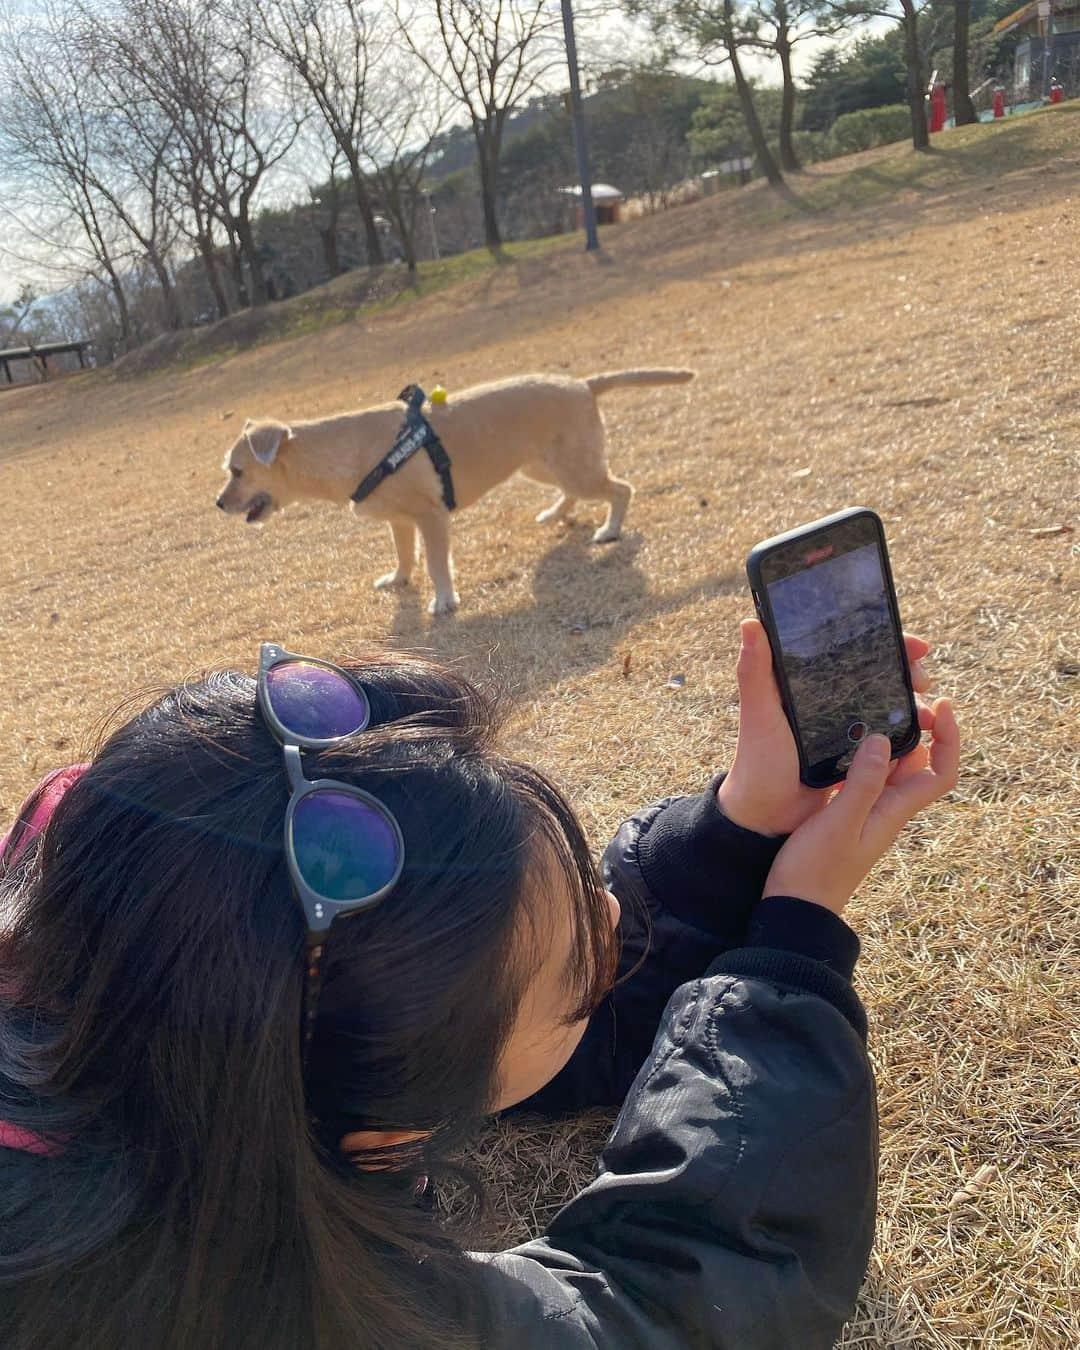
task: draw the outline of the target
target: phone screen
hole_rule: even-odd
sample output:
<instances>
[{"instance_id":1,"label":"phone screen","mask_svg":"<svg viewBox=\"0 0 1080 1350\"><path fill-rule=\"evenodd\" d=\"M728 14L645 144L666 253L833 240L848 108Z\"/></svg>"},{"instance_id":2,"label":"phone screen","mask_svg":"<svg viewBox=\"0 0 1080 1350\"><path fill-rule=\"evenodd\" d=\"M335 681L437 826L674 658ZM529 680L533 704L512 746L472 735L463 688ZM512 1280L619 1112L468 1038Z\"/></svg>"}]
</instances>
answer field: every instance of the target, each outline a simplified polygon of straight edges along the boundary
<instances>
[{"instance_id":1,"label":"phone screen","mask_svg":"<svg viewBox=\"0 0 1080 1350\"><path fill-rule=\"evenodd\" d=\"M884 562L884 545L873 516L861 515L792 541L762 560L762 574L785 683L788 706L812 778L834 780L846 770L860 742L875 731L889 736L896 748L907 748L917 733L917 720L891 587Z\"/></svg>"}]
</instances>

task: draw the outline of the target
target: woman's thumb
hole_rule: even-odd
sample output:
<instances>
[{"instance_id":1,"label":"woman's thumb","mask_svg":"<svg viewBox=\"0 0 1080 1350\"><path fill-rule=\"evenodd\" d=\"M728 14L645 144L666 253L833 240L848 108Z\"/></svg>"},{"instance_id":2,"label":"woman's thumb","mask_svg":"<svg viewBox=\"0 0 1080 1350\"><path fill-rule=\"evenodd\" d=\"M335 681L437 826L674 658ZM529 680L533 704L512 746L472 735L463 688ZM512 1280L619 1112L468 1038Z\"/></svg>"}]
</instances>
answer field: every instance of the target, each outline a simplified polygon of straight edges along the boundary
<instances>
[{"instance_id":1,"label":"woman's thumb","mask_svg":"<svg viewBox=\"0 0 1080 1350\"><path fill-rule=\"evenodd\" d=\"M741 622L741 646L736 669L742 715L783 713L772 667L772 654L766 631L757 619L748 619Z\"/></svg>"},{"instance_id":2,"label":"woman's thumb","mask_svg":"<svg viewBox=\"0 0 1080 1350\"><path fill-rule=\"evenodd\" d=\"M847 816L847 824L861 827L880 796L891 768L891 743L885 735L876 734L869 737L859 746L848 770L845 783L836 803Z\"/></svg>"}]
</instances>

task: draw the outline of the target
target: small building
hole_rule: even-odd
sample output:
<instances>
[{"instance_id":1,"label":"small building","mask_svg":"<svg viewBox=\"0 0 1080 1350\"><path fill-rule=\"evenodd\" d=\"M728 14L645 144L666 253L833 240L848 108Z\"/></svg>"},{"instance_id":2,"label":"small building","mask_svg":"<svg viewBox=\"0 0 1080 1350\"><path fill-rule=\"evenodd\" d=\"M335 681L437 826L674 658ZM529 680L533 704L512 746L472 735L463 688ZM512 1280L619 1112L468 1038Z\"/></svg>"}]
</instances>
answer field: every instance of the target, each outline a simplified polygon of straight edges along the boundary
<instances>
[{"instance_id":1,"label":"small building","mask_svg":"<svg viewBox=\"0 0 1080 1350\"><path fill-rule=\"evenodd\" d=\"M598 226L619 223L621 207L626 197L619 189L609 184L597 183L592 185L591 194ZM578 186L559 188L559 194L574 202L576 224L580 229L584 223L583 198L582 189Z\"/></svg>"},{"instance_id":2,"label":"small building","mask_svg":"<svg viewBox=\"0 0 1080 1350\"><path fill-rule=\"evenodd\" d=\"M1048 97L1051 83L1055 78L1064 88L1066 97L1080 96L1080 0L1031 0L999 21L993 29L995 35L1014 34L1018 40L1015 51L1013 75L1013 103L1039 102Z\"/></svg>"}]
</instances>

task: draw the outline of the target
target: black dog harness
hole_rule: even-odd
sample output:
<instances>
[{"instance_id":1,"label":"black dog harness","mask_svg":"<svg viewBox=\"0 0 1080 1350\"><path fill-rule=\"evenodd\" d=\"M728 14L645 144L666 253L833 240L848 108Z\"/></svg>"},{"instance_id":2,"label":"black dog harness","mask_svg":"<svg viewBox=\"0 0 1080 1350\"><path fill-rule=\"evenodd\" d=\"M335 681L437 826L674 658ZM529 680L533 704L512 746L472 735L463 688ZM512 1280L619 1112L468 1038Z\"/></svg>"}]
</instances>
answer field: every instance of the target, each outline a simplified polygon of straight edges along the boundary
<instances>
[{"instance_id":1,"label":"black dog harness","mask_svg":"<svg viewBox=\"0 0 1080 1350\"><path fill-rule=\"evenodd\" d=\"M421 410L427 395L417 384L410 384L398 395L398 399L406 404L407 409L404 420L391 449L365 477L350 498L358 503L367 498L386 478L394 473L422 448L426 451L441 482L443 502L447 510L454 510L456 503L451 472L451 461L435 430Z\"/></svg>"}]
</instances>

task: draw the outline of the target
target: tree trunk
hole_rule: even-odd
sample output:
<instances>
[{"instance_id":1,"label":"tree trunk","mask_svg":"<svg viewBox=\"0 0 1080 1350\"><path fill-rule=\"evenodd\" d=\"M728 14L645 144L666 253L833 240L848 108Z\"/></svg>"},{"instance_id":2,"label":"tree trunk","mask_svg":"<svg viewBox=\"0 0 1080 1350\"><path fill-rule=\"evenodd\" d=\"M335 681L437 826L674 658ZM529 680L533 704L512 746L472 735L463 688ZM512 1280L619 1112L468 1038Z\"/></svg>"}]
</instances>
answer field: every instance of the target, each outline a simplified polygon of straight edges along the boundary
<instances>
[{"instance_id":1,"label":"tree trunk","mask_svg":"<svg viewBox=\"0 0 1080 1350\"><path fill-rule=\"evenodd\" d=\"M132 331L129 311L125 293L123 287L117 274L109 269L110 284L116 301L123 340L125 348L129 347L132 337Z\"/></svg>"},{"instance_id":2,"label":"tree trunk","mask_svg":"<svg viewBox=\"0 0 1080 1350\"><path fill-rule=\"evenodd\" d=\"M240 213L236 221L236 230L241 253L246 261L251 284L251 306L258 307L267 304L270 298L270 292L261 256L254 235L246 203L241 203Z\"/></svg>"},{"instance_id":3,"label":"tree trunk","mask_svg":"<svg viewBox=\"0 0 1080 1350\"><path fill-rule=\"evenodd\" d=\"M99 247L97 251L99 260L108 279L108 283L114 298L121 331L123 349L128 350L131 344L132 328L127 300L120 277L113 264L107 248ZM43 369L43 373L47 375L47 371Z\"/></svg>"},{"instance_id":4,"label":"tree trunk","mask_svg":"<svg viewBox=\"0 0 1080 1350\"><path fill-rule=\"evenodd\" d=\"M473 128L477 146L485 242L489 249L498 249L503 244L498 220L497 205L498 147L491 127Z\"/></svg>"},{"instance_id":5,"label":"tree trunk","mask_svg":"<svg viewBox=\"0 0 1080 1350\"><path fill-rule=\"evenodd\" d=\"M166 328L173 332L182 326L182 318L177 294L165 262L155 250L148 250L148 260L160 286Z\"/></svg>"},{"instance_id":6,"label":"tree trunk","mask_svg":"<svg viewBox=\"0 0 1080 1350\"><path fill-rule=\"evenodd\" d=\"M369 266L381 266L385 261L381 239L371 202L360 178L355 179L357 203L364 228L367 257Z\"/></svg>"},{"instance_id":7,"label":"tree trunk","mask_svg":"<svg viewBox=\"0 0 1080 1350\"><path fill-rule=\"evenodd\" d=\"M777 186L783 183L781 171L769 147L754 104L752 88L742 70L735 35L732 0L724 0L724 40L730 62L741 107L757 160L770 185Z\"/></svg>"},{"instance_id":8,"label":"tree trunk","mask_svg":"<svg viewBox=\"0 0 1080 1350\"><path fill-rule=\"evenodd\" d=\"M415 236L415 205L410 209L410 204L413 200L413 194L409 192L406 200L400 204L399 212L398 233L405 256L409 277L415 277L417 273L417 252Z\"/></svg>"},{"instance_id":9,"label":"tree trunk","mask_svg":"<svg viewBox=\"0 0 1080 1350\"><path fill-rule=\"evenodd\" d=\"M970 93L969 54L970 0L955 0L954 57L953 64L954 70L953 85L954 118L956 126L976 123L979 119Z\"/></svg>"},{"instance_id":10,"label":"tree trunk","mask_svg":"<svg viewBox=\"0 0 1080 1350\"><path fill-rule=\"evenodd\" d=\"M227 317L231 312L231 306L221 276L215 248L211 236L203 229L199 229L197 236L197 246L209 286L220 318Z\"/></svg>"},{"instance_id":11,"label":"tree trunk","mask_svg":"<svg viewBox=\"0 0 1080 1350\"><path fill-rule=\"evenodd\" d=\"M368 266L381 266L385 261L382 246L382 241L375 218L375 213L364 180L364 174L354 147L350 145L342 145L342 150L348 163L358 209L364 229Z\"/></svg>"},{"instance_id":12,"label":"tree trunk","mask_svg":"<svg viewBox=\"0 0 1080 1350\"><path fill-rule=\"evenodd\" d=\"M229 268L232 279L235 303L237 308L246 308L250 304L247 283L244 275L243 260L234 225L231 219L223 215L220 220L225 229L228 243L229 259Z\"/></svg>"},{"instance_id":13,"label":"tree trunk","mask_svg":"<svg viewBox=\"0 0 1080 1350\"><path fill-rule=\"evenodd\" d=\"M332 221L325 226L318 229L322 248L325 266L330 279L340 275L341 271L338 246L338 235L336 222Z\"/></svg>"},{"instance_id":14,"label":"tree trunk","mask_svg":"<svg viewBox=\"0 0 1080 1350\"><path fill-rule=\"evenodd\" d=\"M918 19L913 0L901 0L905 46L905 59L907 70L907 89L912 125L913 148L917 151L929 150L929 136L924 93L922 85L921 57L918 30Z\"/></svg>"},{"instance_id":15,"label":"tree trunk","mask_svg":"<svg viewBox=\"0 0 1080 1350\"><path fill-rule=\"evenodd\" d=\"M793 139L795 116L796 92L791 59L791 45L785 28L778 32L776 48L782 71L782 97L779 133L779 146L781 167L788 172L798 172L801 166L796 153Z\"/></svg>"},{"instance_id":16,"label":"tree trunk","mask_svg":"<svg viewBox=\"0 0 1080 1350\"><path fill-rule=\"evenodd\" d=\"M322 246L325 265L330 279L340 275L343 270L340 263L338 240L338 233L341 205L340 186L331 167L328 189L327 203L328 217L325 226L317 226Z\"/></svg>"}]
</instances>

